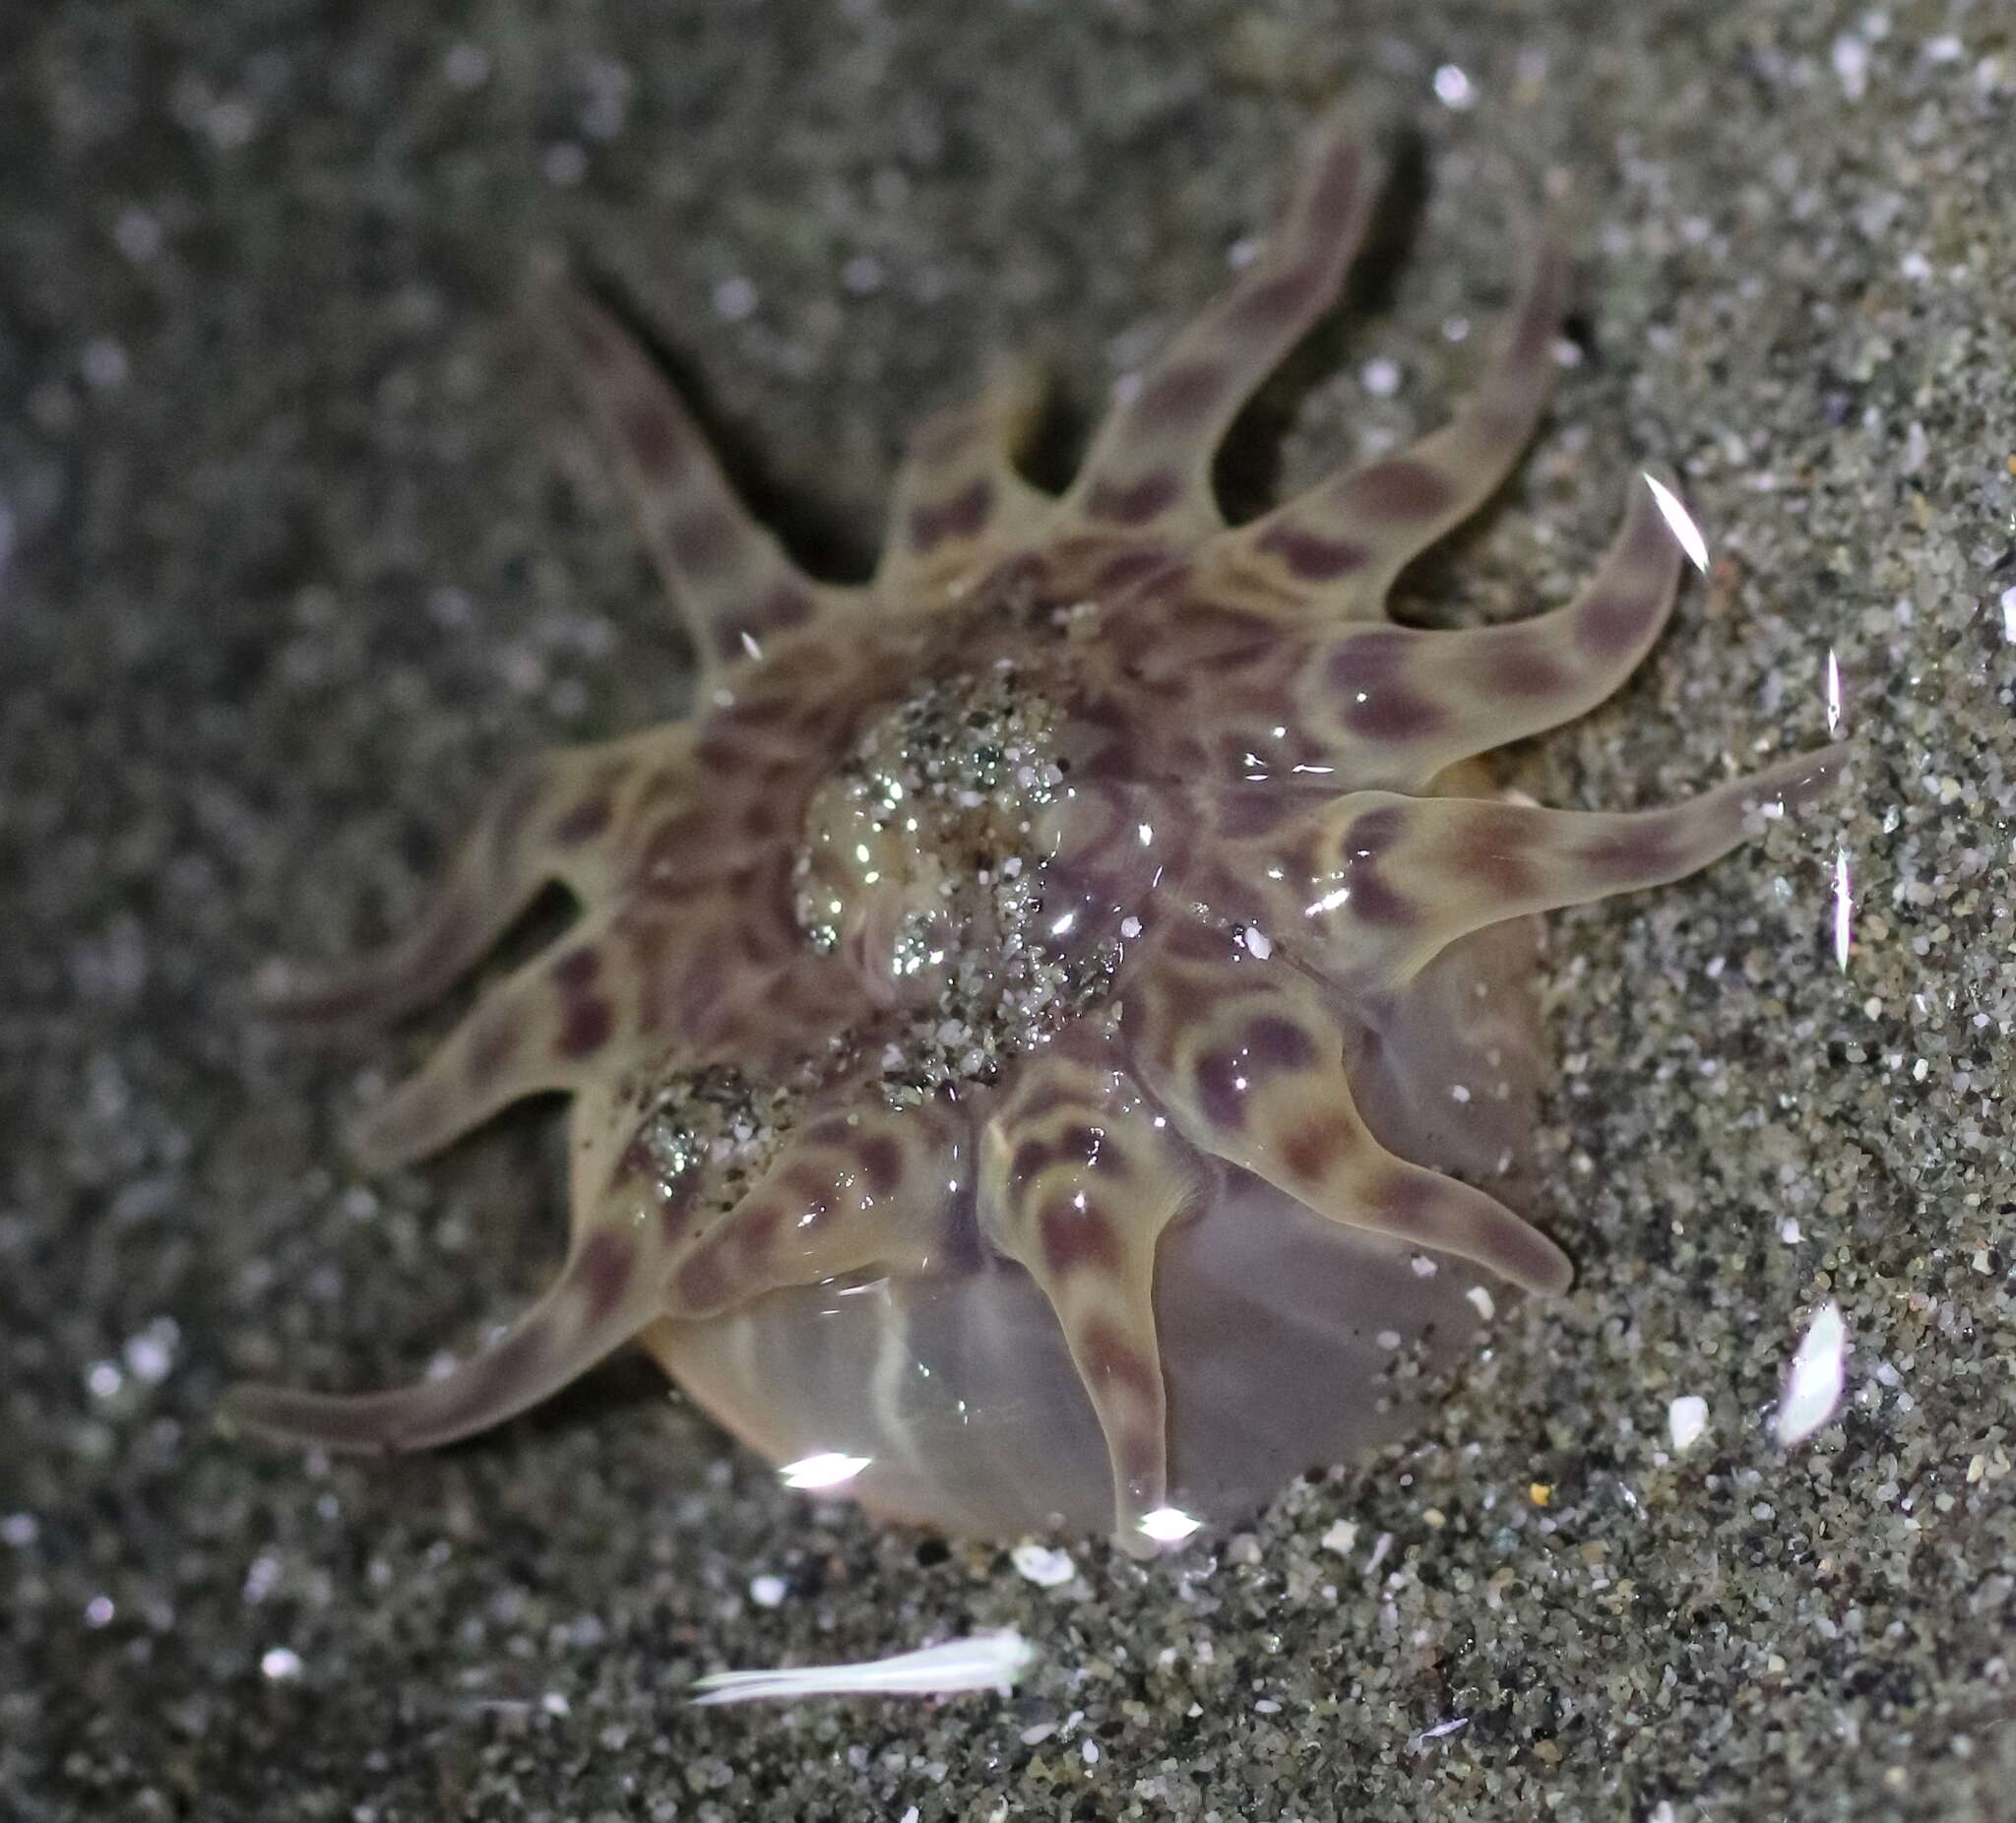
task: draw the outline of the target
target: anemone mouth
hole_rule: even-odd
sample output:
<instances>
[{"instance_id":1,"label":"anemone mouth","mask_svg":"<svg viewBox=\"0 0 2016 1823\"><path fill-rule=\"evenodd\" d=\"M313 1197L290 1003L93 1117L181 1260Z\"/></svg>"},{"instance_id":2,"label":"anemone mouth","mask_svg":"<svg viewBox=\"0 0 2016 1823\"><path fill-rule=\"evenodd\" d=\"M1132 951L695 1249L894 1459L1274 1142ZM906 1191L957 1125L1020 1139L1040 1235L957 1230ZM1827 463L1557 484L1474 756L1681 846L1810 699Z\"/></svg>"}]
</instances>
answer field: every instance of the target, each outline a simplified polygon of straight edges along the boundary
<instances>
[{"instance_id":1,"label":"anemone mouth","mask_svg":"<svg viewBox=\"0 0 2016 1823\"><path fill-rule=\"evenodd\" d=\"M1131 940L1141 935L1169 853L1175 818L1149 817L1136 787L1075 783L1074 754L1085 751L1070 671L1051 655L1040 664L1002 655L929 677L868 717L850 748L810 790L791 866L794 922L808 948L844 963L878 1012L858 1037L863 1087L896 1105L944 1090L993 1087L1015 1060L1109 1003ZM1131 819L1116 852L1110 840L1120 818Z\"/></svg>"},{"instance_id":2,"label":"anemone mouth","mask_svg":"<svg viewBox=\"0 0 2016 1823\"><path fill-rule=\"evenodd\" d=\"M920 999L941 993L950 971L963 961L970 976L1000 976L1034 937L1031 899L1043 859L1036 824L1066 785L1056 750L1057 711L1009 659L983 669L928 678L869 719L850 746L811 788L791 868L796 922L811 946L825 954L842 949L879 1003Z\"/></svg>"}]
</instances>

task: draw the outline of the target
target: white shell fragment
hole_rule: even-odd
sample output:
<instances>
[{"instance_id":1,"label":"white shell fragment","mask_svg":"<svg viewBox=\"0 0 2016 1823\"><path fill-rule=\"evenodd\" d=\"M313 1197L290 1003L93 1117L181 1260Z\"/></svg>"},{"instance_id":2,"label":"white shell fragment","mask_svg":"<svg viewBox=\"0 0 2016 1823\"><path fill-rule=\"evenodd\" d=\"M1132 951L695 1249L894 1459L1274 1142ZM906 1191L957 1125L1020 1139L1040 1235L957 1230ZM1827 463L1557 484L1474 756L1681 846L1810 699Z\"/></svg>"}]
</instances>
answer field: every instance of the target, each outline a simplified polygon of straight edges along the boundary
<instances>
[{"instance_id":1,"label":"white shell fragment","mask_svg":"<svg viewBox=\"0 0 2016 1823\"><path fill-rule=\"evenodd\" d=\"M1847 1331L1840 1309L1830 1300L1816 1309L1794 1354L1774 1425L1775 1438L1781 1446L1792 1446L1810 1436L1828 1420L1839 1403L1844 1385Z\"/></svg>"},{"instance_id":2,"label":"white shell fragment","mask_svg":"<svg viewBox=\"0 0 2016 1823\"><path fill-rule=\"evenodd\" d=\"M1688 1395L1671 1399L1669 1408L1669 1425L1671 1444L1676 1453L1685 1451L1703 1435L1707 1422L1707 1402L1702 1396Z\"/></svg>"},{"instance_id":3,"label":"white shell fragment","mask_svg":"<svg viewBox=\"0 0 2016 1823\"><path fill-rule=\"evenodd\" d=\"M1076 1575L1076 1567L1069 1553L1063 1550L1049 1548L1033 1541L1026 1541L1017 1545L1011 1552L1011 1562L1022 1576L1043 1588L1057 1587L1071 1581Z\"/></svg>"},{"instance_id":4,"label":"white shell fragment","mask_svg":"<svg viewBox=\"0 0 2016 1823\"><path fill-rule=\"evenodd\" d=\"M873 1694L929 1696L983 1689L1006 1693L1035 1660L1035 1650L1019 1633L1010 1630L973 1636L880 1660L848 1665L720 1672L695 1680L694 1706L837 1695Z\"/></svg>"},{"instance_id":5,"label":"white shell fragment","mask_svg":"<svg viewBox=\"0 0 2016 1823\"><path fill-rule=\"evenodd\" d=\"M1410 1753L1418 1754L1431 1742L1466 1729L1470 1719L1466 1717L1455 1717L1423 1729L1410 1736L1407 1744Z\"/></svg>"},{"instance_id":6,"label":"white shell fragment","mask_svg":"<svg viewBox=\"0 0 2016 1823\"><path fill-rule=\"evenodd\" d=\"M1349 1557L1354 1548L1358 1529L1355 1523L1346 1520L1339 1520L1332 1523L1322 1536L1319 1542L1322 1547L1342 1556Z\"/></svg>"}]
</instances>

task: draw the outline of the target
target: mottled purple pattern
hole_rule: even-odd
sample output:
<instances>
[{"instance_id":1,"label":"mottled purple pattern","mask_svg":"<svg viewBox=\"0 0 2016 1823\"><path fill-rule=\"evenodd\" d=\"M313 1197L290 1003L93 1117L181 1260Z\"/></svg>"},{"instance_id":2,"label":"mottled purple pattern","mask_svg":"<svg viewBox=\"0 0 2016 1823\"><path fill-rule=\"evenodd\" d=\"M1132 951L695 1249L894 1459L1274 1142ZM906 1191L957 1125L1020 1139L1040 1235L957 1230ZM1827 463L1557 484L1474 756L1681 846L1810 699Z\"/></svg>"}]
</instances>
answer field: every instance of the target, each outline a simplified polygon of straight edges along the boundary
<instances>
[{"instance_id":1,"label":"mottled purple pattern","mask_svg":"<svg viewBox=\"0 0 2016 1823\"><path fill-rule=\"evenodd\" d=\"M1328 539L1311 531L1285 524L1269 529L1259 539L1256 548L1269 555L1280 557L1297 581L1322 583L1333 581L1363 565L1368 553L1363 545L1347 538Z\"/></svg>"},{"instance_id":2,"label":"mottled purple pattern","mask_svg":"<svg viewBox=\"0 0 2016 1823\"><path fill-rule=\"evenodd\" d=\"M1172 472L1149 473L1129 486L1102 480L1087 496L1087 513L1092 520L1112 522L1123 527L1139 527L1157 518L1179 497L1180 482Z\"/></svg>"}]
</instances>

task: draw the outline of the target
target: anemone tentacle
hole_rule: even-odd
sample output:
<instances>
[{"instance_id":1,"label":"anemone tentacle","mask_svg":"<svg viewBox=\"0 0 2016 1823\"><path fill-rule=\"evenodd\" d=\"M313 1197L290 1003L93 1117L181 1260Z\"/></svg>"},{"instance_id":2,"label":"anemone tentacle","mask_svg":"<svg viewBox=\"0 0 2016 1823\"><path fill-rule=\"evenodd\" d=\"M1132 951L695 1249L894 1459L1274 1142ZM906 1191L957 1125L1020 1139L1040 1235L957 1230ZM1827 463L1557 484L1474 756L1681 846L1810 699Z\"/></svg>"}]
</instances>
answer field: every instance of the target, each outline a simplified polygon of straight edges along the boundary
<instances>
[{"instance_id":1,"label":"anemone tentacle","mask_svg":"<svg viewBox=\"0 0 2016 1823\"><path fill-rule=\"evenodd\" d=\"M1195 1203L1200 1185L1135 1082L1122 1048L1085 1034L1077 1044L1056 1043L1023 1070L989 1121L982 1138L980 1220L1002 1252L1028 1270L1053 1311L1105 1439L1113 1477L1114 1537L1138 1554L1153 1548L1142 1522L1168 1503L1165 1379L1153 1299L1156 1254L1164 1228Z\"/></svg>"},{"instance_id":2,"label":"anemone tentacle","mask_svg":"<svg viewBox=\"0 0 2016 1823\"><path fill-rule=\"evenodd\" d=\"M1391 626L1349 630L1317 646L1304 663L1297 693L1302 725L1326 745L1325 759L1355 784L1418 791L1447 767L1579 717L1613 693L1643 659L1667 619L1679 574L1681 548L1648 484L1634 492L1617 534L1599 567L1573 600L1551 611L1500 625L1458 632Z\"/></svg>"},{"instance_id":3,"label":"anemone tentacle","mask_svg":"<svg viewBox=\"0 0 2016 1823\"><path fill-rule=\"evenodd\" d=\"M1291 205L1274 233L1229 288L1169 342L1101 426L1064 500L1067 517L1148 537L1196 537L1223 525L1211 489L1211 464L1220 442L1245 401L1332 302L1371 217L1378 162L1340 118L1333 117L1318 131Z\"/></svg>"},{"instance_id":4,"label":"anemone tentacle","mask_svg":"<svg viewBox=\"0 0 2016 1823\"><path fill-rule=\"evenodd\" d=\"M630 1036L619 1027L636 1021L642 1004L621 975L611 983L610 912L605 911L579 923L536 958L485 990L464 1020L439 1043L419 1069L375 1102L351 1131L352 1149L369 1169L389 1169L438 1151L515 1101L542 1093L575 1090L596 1077L611 1044Z\"/></svg>"},{"instance_id":5,"label":"anemone tentacle","mask_svg":"<svg viewBox=\"0 0 2016 1823\"><path fill-rule=\"evenodd\" d=\"M1477 512L1507 477L1528 444L1551 394L1556 372L1552 346L1567 308L1570 272L1565 250L1549 235L1544 238L1524 289L1506 317L1495 361L1450 421L1400 453L1330 477L1265 515L1220 535L1199 555L1206 578L1264 575L1276 590L1300 599L1312 620L1374 620L1384 617L1387 593L1405 566Z\"/></svg>"},{"instance_id":6,"label":"anemone tentacle","mask_svg":"<svg viewBox=\"0 0 2016 1823\"><path fill-rule=\"evenodd\" d=\"M1680 804L1631 814L1566 811L1495 798L1418 797L1378 791L1350 793L1293 822L1258 871L1282 873L1273 893L1281 915L1269 925L1333 977L1370 991L1404 984L1454 941L1489 924L1670 883L1698 871L1744 841L1748 815L1768 805L1781 812L1812 800L1837 782L1847 750L1839 745L1788 758Z\"/></svg>"},{"instance_id":7,"label":"anemone tentacle","mask_svg":"<svg viewBox=\"0 0 2016 1823\"><path fill-rule=\"evenodd\" d=\"M1040 378L1028 362L1002 359L976 398L927 417L914 435L894 482L884 550L870 588L879 611L927 612L955 598L1002 556L1035 538L1054 506L1053 500L1021 476L1013 465L1031 431L1041 398Z\"/></svg>"},{"instance_id":8,"label":"anemone tentacle","mask_svg":"<svg viewBox=\"0 0 2016 1823\"><path fill-rule=\"evenodd\" d=\"M322 1395L264 1385L235 1386L226 1397L226 1416L258 1431L342 1451L410 1451L447 1444L501 1423L564 1387L639 1334L662 1308L664 1257L669 1245L665 1195L633 1180L620 1210L605 1206L577 1235L566 1266L544 1294L506 1331L439 1376L390 1391L352 1396Z\"/></svg>"},{"instance_id":9,"label":"anemone tentacle","mask_svg":"<svg viewBox=\"0 0 2016 1823\"><path fill-rule=\"evenodd\" d=\"M680 1257L666 1287L665 1312L675 1319L700 1321L774 1290L865 1273L917 1273L946 1245L945 1223L962 1195L971 1198L971 1116L955 1102L941 1099L899 1113L886 1108L850 1108L817 1116L793 1132L765 1175Z\"/></svg>"},{"instance_id":10,"label":"anemone tentacle","mask_svg":"<svg viewBox=\"0 0 2016 1823\"><path fill-rule=\"evenodd\" d=\"M1123 991L1123 1024L1140 1077L1199 1149L1250 1170L1327 1220L1475 1262L1526 1289L1557 1293L1573 1277L1566 1257L1552 1241L1488 1194L1395 1156L1377 1141L1358 1114L1344 1065L1346 1036L1305 981L1281 959L1258 954L1241 936L1193 921L1175 921L1152 939L1150 966L1139 967Z\"/></svg>"},{"instance_id":11,"label":"anemone tentacle","mask_svg":"<svg viewBox=\"0 0 2016 1823\"><path fill-rule=\"evenodd\" d=\"M692 788L691 732L681 723L626 737L542 755L496 787L458 847L427 907L406 934L378 953L326 970L287 964L259 988L262 1009L268 1017L320 1026L387 1024L433 1001L489 950L548 884L561 884L584 903L599 903L611 896L634 842L637 819L654 803L684 797Z\"/></svg>"},{"instance_id":12,"label":"anemone tentacle","mask_svg":"<svg viewBox=\"0 0 2016 1823\"><path fill-rule=\"evenodd\" d=\"M721 670L740 664L774 636L821 618L858 610L860 592L812 581L788 558L778 538L759 524L732 492L691 412L655 362L610 313L576 285L557 287L554 311L588 398L617 453L619 472L644 538L693 640L706 690Z\"/></svg>"}]
</instances>

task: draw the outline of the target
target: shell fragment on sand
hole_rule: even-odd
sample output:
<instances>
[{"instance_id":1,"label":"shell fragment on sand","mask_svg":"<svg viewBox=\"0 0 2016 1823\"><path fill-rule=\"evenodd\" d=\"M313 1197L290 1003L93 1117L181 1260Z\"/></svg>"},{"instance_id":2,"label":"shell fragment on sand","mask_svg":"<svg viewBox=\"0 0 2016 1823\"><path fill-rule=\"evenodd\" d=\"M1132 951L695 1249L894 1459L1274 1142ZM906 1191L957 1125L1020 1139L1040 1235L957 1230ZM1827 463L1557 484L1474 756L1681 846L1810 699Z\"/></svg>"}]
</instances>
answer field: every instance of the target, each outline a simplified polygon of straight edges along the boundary
<instances>
[{"instance_id":1,"label":"shell fragment on sand","mask_svg":"<svg viewBox=\"0 0 2016 1823\"><path fill-rule=\"evenodd\" d=\"M933 1696L988 1688L1005 1694L1036 1660L1035 1649L1016 1632L1009 1630L965 1638L880 1660L845 1665L720 1672L695 1681L692 1703L701 1707L746 1701L861 1694Z\"/></svg>"}]
</instances>

